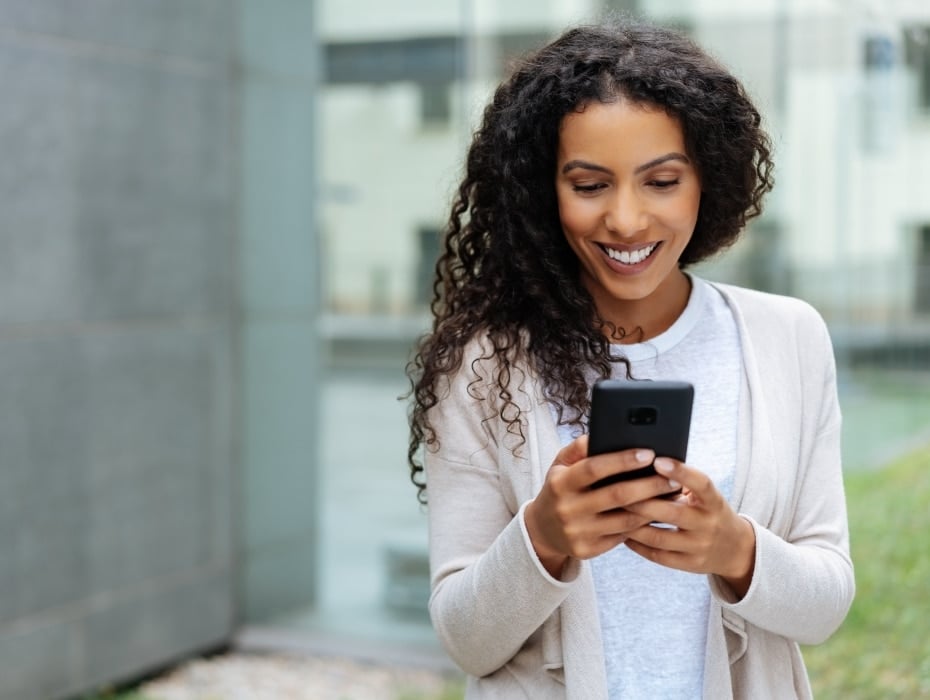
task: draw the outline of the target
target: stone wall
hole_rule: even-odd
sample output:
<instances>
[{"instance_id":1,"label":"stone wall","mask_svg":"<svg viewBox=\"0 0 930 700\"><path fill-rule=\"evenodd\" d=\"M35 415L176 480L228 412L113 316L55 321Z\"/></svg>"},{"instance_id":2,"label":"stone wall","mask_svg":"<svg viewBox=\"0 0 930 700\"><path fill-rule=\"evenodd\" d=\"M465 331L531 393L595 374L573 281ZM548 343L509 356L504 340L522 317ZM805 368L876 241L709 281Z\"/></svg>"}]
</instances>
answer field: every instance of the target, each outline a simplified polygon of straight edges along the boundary
<instances>
[{"instance_id":1,"label":"stone wall","mask_svg":"<svg viewBox=\"0 0 930 700\"><path fill-rule=\"evenodd\" d=\"M135 675L229 640L237 622L313 600L313 486L316 361L312 197L312 82L315 68L307 2L237 3L230 0L113 1L13 0L0 5L0 456L0 699L62 698Z\"/></svg>"}]
</instances>

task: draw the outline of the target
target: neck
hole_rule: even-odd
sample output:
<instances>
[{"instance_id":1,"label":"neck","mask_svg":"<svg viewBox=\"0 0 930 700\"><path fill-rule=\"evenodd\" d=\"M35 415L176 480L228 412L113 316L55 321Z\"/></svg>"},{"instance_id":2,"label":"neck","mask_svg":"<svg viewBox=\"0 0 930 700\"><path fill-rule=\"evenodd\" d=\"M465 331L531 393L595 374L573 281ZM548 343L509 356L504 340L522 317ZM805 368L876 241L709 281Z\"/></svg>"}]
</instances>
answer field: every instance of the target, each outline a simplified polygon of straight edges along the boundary
<instances>
[{"instance_id":1,"label":"neck","mask_svg":"<svg viewBox=\"0 0 930 700\"><path fill-rule=\"evenodd\" d=\"M646 341L659 335L669 329L680 316L686 307L691 294L691 279L678 269L658 288L646 297L639 299L594 299L599 313L606 323L604 333L612 343L629 344Z\"/></svg>"}]
</instances>

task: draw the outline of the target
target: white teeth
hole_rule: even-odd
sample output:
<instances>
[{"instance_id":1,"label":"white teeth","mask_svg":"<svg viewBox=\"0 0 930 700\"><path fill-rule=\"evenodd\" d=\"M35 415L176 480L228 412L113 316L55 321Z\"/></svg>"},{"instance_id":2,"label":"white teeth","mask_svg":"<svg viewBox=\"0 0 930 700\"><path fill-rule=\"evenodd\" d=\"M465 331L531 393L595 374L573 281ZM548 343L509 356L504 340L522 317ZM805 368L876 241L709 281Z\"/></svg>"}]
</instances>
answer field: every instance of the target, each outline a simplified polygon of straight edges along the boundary
<instances>
[{"instance_id":1,"label":"white teeth","mask_svg":"<svg viewBox=\"0 0 930 700\"><path fill-rule=\"evenodd\" d=\"M643 248L638 249L634 251L620 251L607 247L605 249L609 257L624 264L634 265L643 261L654 251L658 244L656 243Z\"/></svg>"}]
</instances>

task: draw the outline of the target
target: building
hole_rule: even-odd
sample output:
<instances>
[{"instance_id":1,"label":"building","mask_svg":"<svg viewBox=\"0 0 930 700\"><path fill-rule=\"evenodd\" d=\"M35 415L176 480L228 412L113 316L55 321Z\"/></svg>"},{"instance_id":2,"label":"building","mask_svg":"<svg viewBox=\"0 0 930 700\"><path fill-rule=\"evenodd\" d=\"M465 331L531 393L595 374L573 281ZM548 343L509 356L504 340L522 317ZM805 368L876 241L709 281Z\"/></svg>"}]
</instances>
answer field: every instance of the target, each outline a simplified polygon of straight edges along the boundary
<instances>
[{"instance_id":1,"label":"building","mask_svg":"<svg viewBox=\"0 0 930 700\"><path fill-rule=\"evenodd\" d=\"M567 26L612 11L634 12L687 30L734 68L757 97L775 139L778 187L746 240L704 268L708 275L809 298L833 329L846 385L855 382L860 367L906 369L907 395L846 394L856 466L869 466L891 440L929 439L925 414L930 383L930 6L922 0L541 0L369 1L315 0L38 3L15 0L0 8L3 163L0 167L0 376L0 697L61 698L138 676L182 657L228 643L336 648L366 654L438 655L425 614L425 522L406 474L405 361L413 338L425 328L433 261L470 132L512 57L542 43ZM877 422L875 406L895 409Z\"/></svg>"},{"instance_id":2,"label":"building","mask_svg":"<svg viewBox=\"0 0 930 700\"><path fill-rule=\"evenodd\" d=\"M685 28L742 76L762 107L776 142L778 186L753 234L727 258L728 277L807 297L837 324L903 325L927 314L926 281L917 271L927 262L930 175L924 165L930 144L928 45L930 8L918 2L864 3L763 1L735 4L725 1L662 2L645 0L624 5L665 23ZM532 3L460 3L419 13L412 1L393 6L388 17L375 13L360 19L355 9L321 2L320 19L328 69L321 101L322 236L326 266L326 309L336 315L410 316L420 310L428 296L431 267L468 136L493 85L503 73L508 58L547 39L572 22L597 17L603 8L595 2Z\"/></svg>"}]
</instances>

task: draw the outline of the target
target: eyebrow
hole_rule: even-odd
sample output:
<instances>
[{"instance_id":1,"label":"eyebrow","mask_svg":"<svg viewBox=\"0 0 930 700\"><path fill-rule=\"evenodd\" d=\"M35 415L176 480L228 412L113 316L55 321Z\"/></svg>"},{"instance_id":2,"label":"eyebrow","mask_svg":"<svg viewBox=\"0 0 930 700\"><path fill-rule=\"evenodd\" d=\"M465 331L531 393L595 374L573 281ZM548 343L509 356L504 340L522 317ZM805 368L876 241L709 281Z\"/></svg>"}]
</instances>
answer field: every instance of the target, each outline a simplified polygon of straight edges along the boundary
<instances>
[{"instance_id":1,"label":"eyebrow","mask_svg":"<svg viewBox=\"0 0 930 700\"><path fill-rule=\"evenodd\" d=\"M686 164L690 164L690 160L686 155L676 152L670 152L649 161L636 167L633 173L638 174L669 161L673 160L682 162ZM562 173L565 174L574 169L585 169L610 174L611 170L601 165L583 160L573 160L566 163L562 169Z\"/></svg>"}]
</instances>

